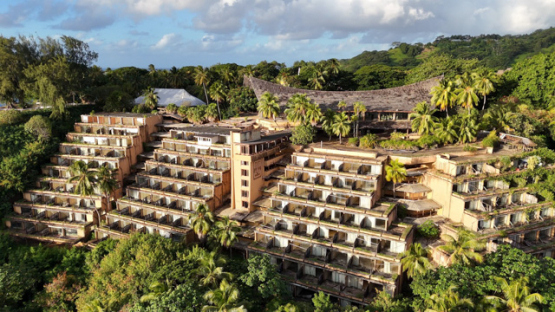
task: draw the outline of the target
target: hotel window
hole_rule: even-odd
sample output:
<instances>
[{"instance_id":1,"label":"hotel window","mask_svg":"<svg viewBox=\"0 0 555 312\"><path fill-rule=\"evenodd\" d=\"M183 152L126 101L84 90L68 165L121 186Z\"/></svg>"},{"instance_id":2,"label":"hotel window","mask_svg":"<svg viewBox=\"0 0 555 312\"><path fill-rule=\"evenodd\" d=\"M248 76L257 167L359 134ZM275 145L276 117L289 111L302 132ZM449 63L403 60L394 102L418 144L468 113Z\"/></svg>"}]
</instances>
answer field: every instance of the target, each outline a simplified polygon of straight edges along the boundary
<instances>
[{"instance_id":1,"label":"hotel window","mask_svg":"<svg viewBox=\"0 0 555 312\"><path fill-rule=\"evenodd\" d=\"M248 180L241 180L241 185L244 187L248 187Z\"/></svg>"},{"instance_id":2,"label":"hotel window","mask_svg":"<svg viewBox=\"0 0 555 312\"><path fill-rule=\"evenodd\" d=\"M396 113L396 120L408 120L408 113Z\"/></svg>"},{"instance_id":3,"label":"hotel window","mask_svg":"<svg viewBox=\"0 0 555 312\"><path fill-rule=\"evenodd\" d=\"M380 121L389 121L393 120L393 115L395 114L391 113L381 113L380 117Z\"/></svg>"},{"instance_id":4,"label":"hotel window","mask_svg":"<svg viewBox=\"0 0 555 312\"><path fill-rule=\"evenodd\" d=\"M249 207L249 203L246 201L242 201L242 207L244 208L248 208Z\"/></svg>"},{"instance_id":5,"label":"hotel window","mask_svg":"<svg viewBox=\"0 0 555 312\"><path fill-rule=\"evenodd\" d=\"M243 166L247 166L250 164L246 161L241 161L241 165Z\"/></svg>"},{"instance_id":6,"label":"hotel window","mask_svg":"<svg viewBox=\"0 0 555 312\"><path fill-rule=\"evenodd\" d=\"M241 171L241 175L244 176L248 176L249 173L248 170L242 169Z\"/></svg>"},{"instance_id":7,"label":"hotel window","mask_svg":"<svg viewBox=\"0 0 555 312\"><path fill-rule=\"evenodd\" d=\"M243 191L241 192L242 196L243 197L248 197L249 192L247 191Z\"/></svg>"}]
</instances>

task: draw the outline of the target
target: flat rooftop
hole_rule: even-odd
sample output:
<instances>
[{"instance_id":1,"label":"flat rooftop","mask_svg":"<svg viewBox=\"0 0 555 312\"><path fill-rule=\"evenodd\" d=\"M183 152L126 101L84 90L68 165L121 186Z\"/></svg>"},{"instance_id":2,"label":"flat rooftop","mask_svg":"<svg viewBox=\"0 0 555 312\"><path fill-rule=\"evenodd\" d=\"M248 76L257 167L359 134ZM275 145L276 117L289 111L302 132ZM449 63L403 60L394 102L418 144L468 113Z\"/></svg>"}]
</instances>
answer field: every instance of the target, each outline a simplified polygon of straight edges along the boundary
<instances>
[{"instance_id":1,"label":"flat rooftop","mask_svg":"<svg viewBox=\"0 0 555 312\"><path fill-rule=\"evenodd\" d=\"M93 114L93 116L99 116L118 117L124 117L143 118L145 115L148 119L148 117L152 117L156 115L150 114L133 113L115 112L100 112L98 113Z\"/></svg>"}]
</instances>

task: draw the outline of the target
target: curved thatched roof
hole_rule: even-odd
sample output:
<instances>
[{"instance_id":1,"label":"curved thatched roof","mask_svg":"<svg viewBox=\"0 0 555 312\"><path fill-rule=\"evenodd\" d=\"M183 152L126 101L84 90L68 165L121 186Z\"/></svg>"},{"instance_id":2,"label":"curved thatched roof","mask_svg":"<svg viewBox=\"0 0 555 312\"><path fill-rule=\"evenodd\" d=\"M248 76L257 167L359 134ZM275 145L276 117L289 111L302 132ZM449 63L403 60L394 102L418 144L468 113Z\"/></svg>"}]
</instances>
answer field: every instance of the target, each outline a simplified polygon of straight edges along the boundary
<instances>
[{"instance_id":1,"label":"curved thatched roof","mask_svg":"<svg viewBox=\"0 0 555 312\"><path fill-rule=\"evenodd\" d=\"M424 101L430 101L431 97L430 92L433 86L438 85L443 76L436 77L423 81L408 85L393 88L367 91L318 91L286 87L259 79L245 76L244 79L244 85L252 88L259 100L263 92L269 92L278 97L280 106L285 106L289 98L295 94L300 93L304 93L316 103L320 104L321 107L337 110L337 104L341 101L346 101L348 109L351 108L354 102L359 101L365 105L368 111L389 111L410 112L415 107L417 103Z\"/></svg>"}]
</instances>

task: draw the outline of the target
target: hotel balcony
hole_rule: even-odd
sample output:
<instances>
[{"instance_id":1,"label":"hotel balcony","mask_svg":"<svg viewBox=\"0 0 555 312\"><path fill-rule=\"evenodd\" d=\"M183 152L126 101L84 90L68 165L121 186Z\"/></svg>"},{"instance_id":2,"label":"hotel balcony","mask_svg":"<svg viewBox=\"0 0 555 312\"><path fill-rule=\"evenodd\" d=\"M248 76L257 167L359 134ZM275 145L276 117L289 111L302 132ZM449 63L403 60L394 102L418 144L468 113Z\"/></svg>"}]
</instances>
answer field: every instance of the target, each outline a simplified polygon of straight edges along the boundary
<instances>
[{"instance_id":1,"label":"hotel balcony","mask_svg":"<svg viewBox=\"0 0 555 312\"><path fill-rule=\"evenodd\" d=\"M205 204L209 206L211 210L214 209L214 202L213 198L203 198L205 197L187 195L187 193L194 195L199 195L194 193L186 188L182 188L179 193L172 193L159 191L154 189L140 187L132 185L127 188L127 197L123 198L133 201L138 201L143 203L162 206L163 204L170 206L172 202L176 202L177 207L182 208L185 210L195 210L199 204Z\"/></svg>"},{"instance_id":2,"label":"hotel balcony","mask_svg":"<svg viewBox=\"0 0 555 312\"><path fill-rule=\"evenodd\" d=\"M216 185L222 183L222 173L218 172L213 173L186 169L167 167L162 166L154 167L150 164L147 164L145 172L139 173L139 177L157 180L161 180L170 181L177 183L182 183L186 181L191 182L196 182L204 184L212 185Z\"/></svg>"},{"instance_id":3,"label":"hotel balcony","mask_svg":"<svg viewBox=\"0 0 555 312\"><path fill-rule=\"evenodd\" d=\"M112 125L112 126L100 124L92 123L75 123L74 127L75 133L96 134L106 135L123 136L135 136L139 134L140 125Z\"/></svg>"}]
</instances>

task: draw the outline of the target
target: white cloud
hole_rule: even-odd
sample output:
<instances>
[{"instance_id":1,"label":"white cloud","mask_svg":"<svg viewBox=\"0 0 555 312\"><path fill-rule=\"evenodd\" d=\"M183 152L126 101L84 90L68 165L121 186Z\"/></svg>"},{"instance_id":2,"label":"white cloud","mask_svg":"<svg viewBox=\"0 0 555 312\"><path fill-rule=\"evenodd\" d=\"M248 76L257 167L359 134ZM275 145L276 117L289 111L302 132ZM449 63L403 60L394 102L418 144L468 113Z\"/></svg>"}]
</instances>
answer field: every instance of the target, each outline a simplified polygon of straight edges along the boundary
<instances>
[{"instance_id":1,"label":"white cloud","mask_svg":"<svg viewBox=\"0 0 555 312\"><path fill-rule=\"evenodd\" d=\"M169 33L162 36L162 37L157 43L152 46L153 49L165 49L169 47L178 45L180 44L182 39L180 35L177 35L173 33Z\"/></svg>"}]
</instances>

